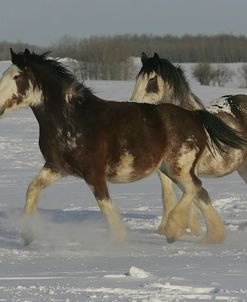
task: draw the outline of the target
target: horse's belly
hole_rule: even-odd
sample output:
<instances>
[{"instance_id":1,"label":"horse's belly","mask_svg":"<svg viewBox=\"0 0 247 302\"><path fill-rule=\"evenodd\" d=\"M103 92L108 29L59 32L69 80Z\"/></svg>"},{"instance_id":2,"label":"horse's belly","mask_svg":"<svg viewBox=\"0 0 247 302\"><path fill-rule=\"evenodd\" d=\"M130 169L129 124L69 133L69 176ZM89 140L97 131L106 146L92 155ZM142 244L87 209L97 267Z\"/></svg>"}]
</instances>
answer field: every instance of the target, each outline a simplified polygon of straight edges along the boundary
<instances>
[{"instance_id":1,"label":"horse's belly","mask_svg":"<svg viewBox=\"0 0 247 302\"><path fill-rule=\"evenodd\" d=\"M140 165L131 154L127 152L123 155L121 157L117 164L110 164L108 168L107 169L107 180L113 183L124 183L133 182L141 179L152 173L156 170L159 165L159 162L155 161L146 162Z\"/></svg>"},{"instance_id":2,"label":"horse's belly","mask_svg":"<svg viewBox=\"0 0 247 302\"><path fill-rule=\"evenodd\" d=\"M217 152L214 157L208 149L205 150L197 165L197 172L199 176L206 177L220 177L231 173L237 170L245 160L246 158L246 152L242 152L244 151L238 149L228 148L227 152L223 153L221 157Z\"/></svg>"}]
</instances>

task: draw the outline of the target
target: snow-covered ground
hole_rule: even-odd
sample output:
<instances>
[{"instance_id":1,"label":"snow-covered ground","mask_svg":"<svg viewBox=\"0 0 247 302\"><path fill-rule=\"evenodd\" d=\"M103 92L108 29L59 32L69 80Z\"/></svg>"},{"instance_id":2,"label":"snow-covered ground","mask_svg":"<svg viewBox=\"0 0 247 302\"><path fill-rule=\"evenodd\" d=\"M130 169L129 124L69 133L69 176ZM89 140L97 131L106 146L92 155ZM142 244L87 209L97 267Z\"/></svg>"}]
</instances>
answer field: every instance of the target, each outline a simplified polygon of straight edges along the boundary
<instances>
[{"instance_id":1,"label":"snow-covered ground","mask_svg":"<svg viewBox=\"0 0 247 302\"><path fill-rule=\"evenodd\" d=\"M122 246L116 246L109 237L104 219L100 213L92 194L83 181L70 177L60 181L45 191L40 205L40 209L34 224L36 239L30 246L24 248L20 236L22 214L25 198L25 192L29 182L36 175L43 163L38 146L38 125L30 109L25 109L0 120L0 289L0 301L96 301L145 302L188 301L247 301L247 188L244 182L235 174L219 179L204 180L205 185L209 191L216 207L227 226L228 235L224 244L207 246L198 244L196 239L187 237L173 244L168 244L165 238L154 233L160 221L162 209L161 200L161 190L158 177L154 175L136 183L110 186L111 195L120 208L128 229L128 242ZM87 83L97 95L108 99L129 100L135 82L119 82L91 81ZM225 94L247 93L247 90L232 88L202 87L192 82L194 92L206 102Z\"/></svg>"}]
</instances>

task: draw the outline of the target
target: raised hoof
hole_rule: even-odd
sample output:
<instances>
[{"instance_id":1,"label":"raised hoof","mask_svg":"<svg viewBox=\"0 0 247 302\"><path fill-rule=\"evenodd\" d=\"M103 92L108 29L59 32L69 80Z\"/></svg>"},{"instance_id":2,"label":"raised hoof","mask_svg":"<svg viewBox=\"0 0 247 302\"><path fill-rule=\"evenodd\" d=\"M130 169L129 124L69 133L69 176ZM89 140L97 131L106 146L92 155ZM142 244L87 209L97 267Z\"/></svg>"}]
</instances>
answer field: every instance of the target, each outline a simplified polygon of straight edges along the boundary
<instances>
[{"instance_id":1,"label":"raised hoof","mask_svg":"<svg viewBox=\"0 0 247 302\"><path fill-rule=\"evenodd\" d=\"M33 241L33 238L29 237L30 238L22 236L23 244L25 247L30 245Z\"/></svg>"},{"instance_id":2,"label":"raised hoof","mask_svg":"<svg viewBox=\"0 0 247 302\"><path fill-rule=\"evenodd\" d=\"M167 243L170 243L168 244L173 243L176 241L174 237L169 237L171 238L167 238Z\"/></svg>"},{"instance_id":3,"label":"raised hoof","mask_svg":"<svg viewBox=\"0 0 247 302\"><path fill-rule=\"evenodd\" d=\"M26 232L22 232L21 236L23 243L24 246L28 246L32 243L34 239L34 235L29 231L24 231Z\"/></svg>"}]
</instances>

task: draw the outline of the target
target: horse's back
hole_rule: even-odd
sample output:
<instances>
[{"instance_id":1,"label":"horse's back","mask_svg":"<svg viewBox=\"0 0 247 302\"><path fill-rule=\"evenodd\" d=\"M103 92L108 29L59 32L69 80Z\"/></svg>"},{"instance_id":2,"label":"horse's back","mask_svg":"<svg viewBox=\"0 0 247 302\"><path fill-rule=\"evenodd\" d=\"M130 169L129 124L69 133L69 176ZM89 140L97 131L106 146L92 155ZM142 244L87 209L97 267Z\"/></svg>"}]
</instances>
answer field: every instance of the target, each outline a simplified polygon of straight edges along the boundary
<instances>
[{"instance_id":1,"label":"horse's back","mask_svg":"<svg viewBox=\"0 0 247 302\"><path fill-rule=\"evenodd\" d=\"M201 123L194 113L194 112L172 104L166 103L162 103L157 105L157 109L159 113L161 119L166 132L170 140L179 139L190 139L193 137L199 140L200 138L205 139L205 132Z\"/></svg>"}]
</instances>

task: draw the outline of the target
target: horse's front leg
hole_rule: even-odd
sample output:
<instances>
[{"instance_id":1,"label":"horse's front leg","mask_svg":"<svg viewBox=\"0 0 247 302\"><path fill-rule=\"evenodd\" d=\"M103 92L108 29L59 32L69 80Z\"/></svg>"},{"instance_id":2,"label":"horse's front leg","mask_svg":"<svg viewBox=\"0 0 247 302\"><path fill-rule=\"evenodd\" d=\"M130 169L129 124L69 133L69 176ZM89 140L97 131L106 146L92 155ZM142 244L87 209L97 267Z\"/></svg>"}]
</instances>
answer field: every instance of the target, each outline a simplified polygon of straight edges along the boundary
<instances>
[{"instance_id":1,"label":"horse's front leg","mask_svg":"<svg viewBox=\"0 0 247 302\"><path fill-rule=\"evenodd\" d=\"M25 245L27 245L31 243L33 239L33 232L31 226L31 218L33 214L37 211L38 203L40 199L41 194L44 189L49 186L57 180L61 178L63 176L57 171L56 171L50 167L46 164L41 170L39 174L35 177L29 185L28 188L26 195L25 213L24 222L22 230L22 237Z\"/></svg>"},{"instance_id":2,"label":"horse's front leg","mask_svg":"<svg viewBox=\"0 0 247 302\"><path fill-rule=\"evenodd\" d=\"M112 236L115 241L120 242L125 241L126 237L126 229L118 209L114 202L110 198L105 177L105 176L100 177L94 173L93 177L85 177L85 181L87 182L91 189L97 201L99 207L101 211L105 216Z\"/></svg>"}]
</instances>

